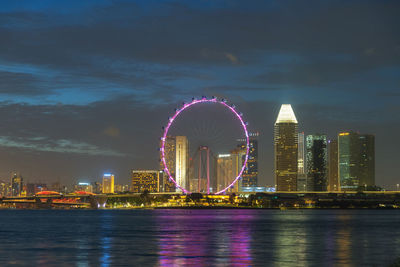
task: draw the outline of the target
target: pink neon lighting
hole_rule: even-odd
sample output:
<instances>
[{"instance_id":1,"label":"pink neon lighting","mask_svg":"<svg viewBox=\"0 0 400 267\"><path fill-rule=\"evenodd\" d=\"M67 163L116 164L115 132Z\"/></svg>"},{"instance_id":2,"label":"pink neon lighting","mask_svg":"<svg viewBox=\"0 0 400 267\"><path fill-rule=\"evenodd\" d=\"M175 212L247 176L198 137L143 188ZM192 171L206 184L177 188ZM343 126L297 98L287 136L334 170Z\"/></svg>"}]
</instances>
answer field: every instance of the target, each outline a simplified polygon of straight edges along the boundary
<instances>
[{"instance_id":1,"label":"pink neon lighting","mask_svg":"<svg viewBox=\"0 0 400 267\"><path fill-rule=\"evenodd\" d=\"M181 113L188 108L196 104L210 102L214 103L218 103L226 107L234 113L239 120L241 124L245 134L246 138L246 151L245 160L241 169L237 177L233 181L233 182L224 189L214 194L221 194L223 193L234 185L242 175L246 167L248 159L249 153L249 136L246 124L243 119L241 115L236 111L234 107L230 106L223 100L220 101L215 98L210 99L204 98L197 100L196 99L189 103L185 103L181 109L177 109L173 117L170 118L166 127L165 127L162 139L161 152L161 159L164 166L164 170L167 174L170 180L175 184L177 188L181 189L185 194L190 194L191 192L180 186L175 180L172 176L170 172L166 163L165 152L165 141L166 141L169 129L176 118Z\"/></svg>"}]
</instances>

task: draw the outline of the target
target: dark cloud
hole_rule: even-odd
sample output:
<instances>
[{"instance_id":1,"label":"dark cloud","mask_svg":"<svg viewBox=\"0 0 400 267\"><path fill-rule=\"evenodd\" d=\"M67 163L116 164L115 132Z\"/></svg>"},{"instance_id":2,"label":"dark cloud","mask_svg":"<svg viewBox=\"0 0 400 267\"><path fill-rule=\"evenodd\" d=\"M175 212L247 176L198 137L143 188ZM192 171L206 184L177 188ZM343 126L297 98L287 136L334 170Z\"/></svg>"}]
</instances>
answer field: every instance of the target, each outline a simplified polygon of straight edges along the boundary
<instances>
[{"instance_id":1,"label":"dark cloud","mask_svg":"<svg viewBox=\"0 0 400 267\"><path fill-rule=\"evenodd\" d=\"M30 74L10 72L11 71L0 71L0 94L24 95L31 95L44 94L48 92L48 90L36 90L35 82L36 83L40 82L34 75Z\"/></svg>"},{"instance_id":2,"label":"dark cloud","mask_svg":"<svg viewBox=\"0 0 400 267\"><path fill-rule=\"evenodd\" d=\"M339 5L316 1L312 9L297 2L283 3L275 8L259 8L246 12L236 9L196 9L187 4L172 5L162 4L152 6L154 13L147 13L135 4L115 2L113 6L100 7L78 15L73 22L62 17L57 19L55 14L49 15L43 12L40 17L37 13L18 13L18 20L24 17L31 22L17 32L11 27L13 18L9 15L4 24L3 32L6 36L3 47L13 40L12 53L8 53L9 57L15 57L18 51L31 56L19 58L38 63L54 63L58 66L87 62L87 58L73 57L78 54L130 59L163 63L193 62L197 64L206 62L230 64L246 52L257 51L278 51L295 52L301 54L309 53L348 54L359 57L368 57L372 64L396 62L400 55L398 51L399 39L396 25L400 22L396 12L399 3L388 1L379 3L354 1ZM38 24L43 24L48 26L32 31L32 27Z\"/></svg>"}]
</instances>

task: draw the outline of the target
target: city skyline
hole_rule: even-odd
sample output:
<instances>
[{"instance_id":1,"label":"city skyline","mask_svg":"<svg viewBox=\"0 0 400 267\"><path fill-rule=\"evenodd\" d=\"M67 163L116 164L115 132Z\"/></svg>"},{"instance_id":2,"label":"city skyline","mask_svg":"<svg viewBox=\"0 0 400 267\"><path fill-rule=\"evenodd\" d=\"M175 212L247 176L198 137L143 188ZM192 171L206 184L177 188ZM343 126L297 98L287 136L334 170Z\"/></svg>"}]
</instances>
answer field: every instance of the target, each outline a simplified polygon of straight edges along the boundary
<instances>
[{"instance_id":1,"label":"city skyline","mask_svg":"<svg viewBox=\"0 0 400 267\"><path fill-rule=\"evenodd\" d=\"M294 131L288 135L293 135L291 138L296 141L296 147L293 147L293 156L296 156L296 164L292 164L293 170L296 174L296 178L294 178L293 183L289 188L283 189L278 189L281 191L302 191L303 189L302 183L303 183L301 175L305 174L306 180L304 181L305 185L304 190L311 191L326 191L329 187L329 173L328 169L331 168L328 164L328 141L335 140L336 137L340 140L341 137L349 135L359 135L363 138L369 137L374 139L374 135L369 134L365 135L361 135L357 132L350 131L350 133L346 132L339 132L332 140L328 140L326 135L322 134L313 134L307 135L307 140L304 139L304 132L299 132L298 122L295 115L293 110L290 104L282 104L275 123L275 139L281 130L278 130L280 124L289 125L289 131ZM167 136L167 147L171 147L170 146L168 141L171 140L173 141L172 150L169 148L165 151L170 151L173 153L166 158L174 157L174 161L170 163L173 168L171 173L174 178L178 179L178 184L185 188L189 189L190 180L197 178L195 177L190 177L189 174L191 172L190 168L194 168L188 166L189 155L189 151L190 143L186 136ZM324 179L323 180L324 185L318 189L316 189L316 184L315 179L309 170L305 172L305 168L314 168L312 162L316 156L309 156L309 150L313 144L314 141L317 141L321 138L323 138L324 142L323 148L325 152L324 161L325 161L323 174L320 179ZM257 142L259 132L255 133L250 133L250 154L247 168L250 170L254 169L256 175L255 178L257 178L257 160L255 161L255 167L249 167L252 163L251 162L251 158L255 157L257 159L258 149ZM257 187L274 186L271 184L261 184L257 183L257 179L255 179L255 183L249 185L245 182L247 177L243 177L237 181L238 185L235 185L236 191L240 187ZM96 178L94 179L76 179L72 185L73 186L77 186L78 184L85 183L90 180L93 185L100 180ZM105 191L110 192L114 192L114 174L103 173L103 184L106 175L106 177L112 176L112 189ZM373 182L368 182L368 186L380 185L375 183L375 158L373 160ZM19 176L21 180L23 179L22 175L18 172L11 172L11 184L14 188L13 181L14 177ZM174 172L175 169L185 173L180 178L175 177ZM237 147L230 152L232 153L236 153L235 150L240 149L244 150L243 145L237 145ZM164 168L160 159L159 162L158 171L162 171ZM43 181L33 181L28 179L27 184L30 182L35 184L39 184ZM279 184L276 177L274 182L275 187L279 188ZM220 156L231 156L231 154L221 154L214 159L220 158ZM363 154L358 155L356 151L353 157L364 157ZM163 188L167 179L167 177L162 178ZM140 167L136 170L146 172L146 169ZM276 157L279 153L275 150L274 156ZM295 125L293 129L289 124L294 123ZM187 167L186 168L182 168L179 166L183 164ZM183 179L186 181L183 184L179 181ZM235 141L241 142L244 140L242 139L238 139ZM373 156L375 157L375 150L373 147ZM304 164L304 160L305 158L308 164ZM120 182L119 180L120 184L124 184L126 181ZM182 162L182 157L187 158ZM277 171L276 166L272 171ZM288 131L284 127L283 132ZM307 152L304 158L305 148ZM217 178L215 176L213 182L215 182ZM305 140L307 145L307 149L305 146ZM184 144L184 149L180 148ZM245 171L243 175L246 175L247 171ZM51 181L51 183L55 184L55 181ZM247 185L243 185L244 181ZM17 191L21 192L21 188ZM364 179L371 179L369 178L361 178ZM287 151L287 148L283 149ZM216 166L212 167L216 169ZM159 183L159 178L157 178L157 179ZM299 180L301 184L299 186ZM179 188L177 192L180 192ZM252 156L255 151L254 156ZM338 159L340 162L340 157ZM234 177L232 175L232 180ZM176 149L176 156L175 154Z\"/></svg>"},{"instance_id":2,"label":"city skyline","mask_svg":"<svg viewBox=\"0 0 400 267\"><path fill-rule=\"evenodd\" d=\"M203 95L227 98L243 112L251 130L259 131L259 169L258 180L260 184L274 184L273 163L273 122L282 103L291 103L301 124L298 129L307 134L322 133L334 140L339 132L351 131L374 134L376 138L376 184L393 190L398 182L397 164L400 160L397 147L392 143L400 129L398 108L400 43L396 2L347 2L345 9L331 3L314 2L307 8L297 3L274 3L255 2L250 6L240 2L206 4L162 1L157 3L95 1L86 3L75 1L44 2L40 5L28 2L3 1L1 12L0 31L3 37L0 52L0 100L0 118L2 122L0 138L0 178L9 181L12 172L17 171L24 177L24 181L69 184L84 180L90 182L98 181L105 172L113 172L121 184L129 183L130 169L155 169L158 165L158 144L162 126L180 103ZM181 40L186 40L178 44L172 40Z\"/></svg>"}]
</instances>

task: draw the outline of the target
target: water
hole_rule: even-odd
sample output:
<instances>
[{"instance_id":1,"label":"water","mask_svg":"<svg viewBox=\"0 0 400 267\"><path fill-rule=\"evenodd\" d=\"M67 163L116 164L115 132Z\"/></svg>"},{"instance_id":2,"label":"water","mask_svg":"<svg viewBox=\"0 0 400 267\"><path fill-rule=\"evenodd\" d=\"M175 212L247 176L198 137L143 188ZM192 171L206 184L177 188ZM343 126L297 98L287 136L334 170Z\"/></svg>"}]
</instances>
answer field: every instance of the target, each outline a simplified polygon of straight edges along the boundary
<instances>
[{"instance_id":1,"label":"water","mask_svg":"<svg viewBox=\"0 0 400 267\"><path fill-rule=\"evenodd\" d=\"M387 266L400 256L400 210L237 210L27 210L0 210L0 266L170 266L174 265L213 266Z\"/></svg>"}]
</instances>

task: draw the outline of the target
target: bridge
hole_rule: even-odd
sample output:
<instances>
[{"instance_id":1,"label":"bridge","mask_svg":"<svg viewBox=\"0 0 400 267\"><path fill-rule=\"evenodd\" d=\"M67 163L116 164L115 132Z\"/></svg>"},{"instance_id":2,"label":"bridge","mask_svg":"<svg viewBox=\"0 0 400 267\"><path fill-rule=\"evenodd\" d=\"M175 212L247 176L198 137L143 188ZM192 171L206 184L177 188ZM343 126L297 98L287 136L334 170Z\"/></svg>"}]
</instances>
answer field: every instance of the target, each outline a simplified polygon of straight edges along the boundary
<instances>
[{"instance_id":1,"label":"bridge","mask_svg":"<svg viewBox=\"0 0 400 267\"><path fill-rule=\"evenodd\" d=\"M22 208L32 208L36 209L49 208L90 208L94 209L105 208L107 200L107 195L100 194L98 195L90 193L86 194L62 194L58 193L56 194L37 194L33 196L6 197L0 198L0 205L7 208L13 208L11 207Z\"/></svg>"},{"instance_id":2,"label":"bridge","mask_svg":"<svg viewBox=\"0 0 400 267\"><path fill-rule=\"evenodd\" d=\"M400 191L367 191L359 192L355 191L337 192L285 192L238 192L228 195L219 195L195 193L188 195L176 192L164 193L139 193L117 194L100 194L98 195L90 193L76 194L64 194L42 195L38 194L34 196L8 197L0 198L0 208L20 208L43 209L59 208L59 209L82 208L99 209L108 208L130 208L153 207L184 207L193 205L208 206L221 207L229 206L244 207L264 207L268 208L285 207L301 207L338 208L359 207L369 208L380 207L400 207Z\"/></svg>"}]
</instances>

